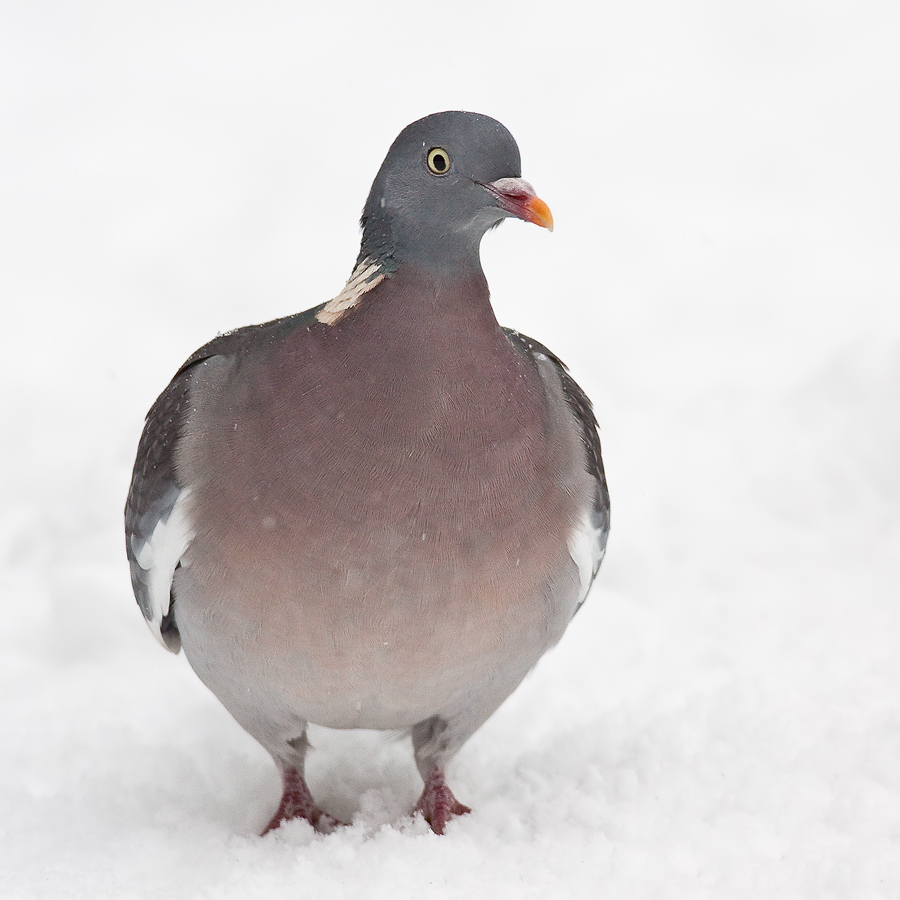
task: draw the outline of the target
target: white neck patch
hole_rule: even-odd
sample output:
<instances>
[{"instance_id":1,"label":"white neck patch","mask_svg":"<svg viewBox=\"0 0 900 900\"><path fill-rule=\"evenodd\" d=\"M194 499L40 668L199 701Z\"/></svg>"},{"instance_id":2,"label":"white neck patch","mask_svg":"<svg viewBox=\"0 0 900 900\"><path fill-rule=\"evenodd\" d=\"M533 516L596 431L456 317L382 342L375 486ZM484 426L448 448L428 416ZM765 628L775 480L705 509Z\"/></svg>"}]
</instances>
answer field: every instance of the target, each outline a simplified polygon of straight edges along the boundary
<instances>
[{"instance_id":1,"label":"white neck patch","mask_svg":"<svg viewBox=\"0 0 900 900\"><path fill-rule=\"evenodd\" d=\"M323 324L333 325L339 321L347 312L358 304L362 296L381 282L385 277L384 272L379 271L379 264L368 256L356 266L342 291L332 299L316 314L316 319Z\"/></svg>"}]
</instances>

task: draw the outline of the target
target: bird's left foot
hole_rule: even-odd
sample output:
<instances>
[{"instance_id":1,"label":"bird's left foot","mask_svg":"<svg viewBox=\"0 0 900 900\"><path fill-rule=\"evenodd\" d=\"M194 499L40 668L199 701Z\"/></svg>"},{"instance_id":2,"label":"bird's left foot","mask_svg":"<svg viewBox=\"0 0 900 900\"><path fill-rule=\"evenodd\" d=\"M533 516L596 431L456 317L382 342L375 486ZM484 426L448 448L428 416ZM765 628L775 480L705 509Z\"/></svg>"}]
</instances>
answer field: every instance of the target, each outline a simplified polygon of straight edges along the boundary
<instances>
[{"instance_id":1,"label":"bird's left foot","mask_svg":"<svg viewBox=\"0 0 900 900\"><path fill-rule=\"evenodd\" d=\"M421 812L435 834L443 834L447 822L453 817L470 813L471 809L457 800L446 783L442 769L434 768L426 781L424 790L413 812Z\"/></svg>"}]
</instances>

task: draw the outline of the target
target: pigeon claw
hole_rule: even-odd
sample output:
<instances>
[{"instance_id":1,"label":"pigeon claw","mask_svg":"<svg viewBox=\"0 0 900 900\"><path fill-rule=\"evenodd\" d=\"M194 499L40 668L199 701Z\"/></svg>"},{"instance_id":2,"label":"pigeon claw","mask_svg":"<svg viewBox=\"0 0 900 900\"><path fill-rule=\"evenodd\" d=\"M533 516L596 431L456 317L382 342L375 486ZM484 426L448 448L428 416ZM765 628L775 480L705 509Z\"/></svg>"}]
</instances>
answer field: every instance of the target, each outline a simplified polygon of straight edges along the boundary
<instances>
[{"instance_id":1,"label":"pigeon claw","mask_svg":"<svg viewBox=\"0 0 900 900\"><path fill-rule=\"evenodd\" d=\"M445 776L441 769L434 768L426 781L424 790L413 812L420 812L435 834L442 835L446 825L452 817L470 813L471 809L457 800L446 783Z\"/></svg>"},{"instance_id":2,"label":"pigeon claw","mask_svg":"<svg viewBox=\"0 0 900 900\"><path fill-rule=\"evenodd\" d=\"M261 834L263 836L276 829L285 821L298 818L306 820L319 833L330 833L347 824L325 812L315 803L303 777L294 769L284 769L283 774L283 792L279 807Z\"/></svg>"}]
</instances>

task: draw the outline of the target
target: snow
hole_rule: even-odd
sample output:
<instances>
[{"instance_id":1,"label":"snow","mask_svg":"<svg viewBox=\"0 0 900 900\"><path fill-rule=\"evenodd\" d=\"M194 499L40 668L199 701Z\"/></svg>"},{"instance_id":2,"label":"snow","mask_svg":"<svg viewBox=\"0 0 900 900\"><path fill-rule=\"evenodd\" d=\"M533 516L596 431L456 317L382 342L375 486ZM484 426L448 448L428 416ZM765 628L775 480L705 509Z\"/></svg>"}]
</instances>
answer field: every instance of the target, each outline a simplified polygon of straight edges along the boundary
<instances>
[{"instance_id":1,"label":"snow","mask_svg":"<svg viewBox=\"0 0 900 900\"><path fill-rule=\"evenodd\" d=\"M4 323L0 495L0 894L3 898L556 897L896 898L900 892L900 310L900 78L896 69L897 4L641 0L586 12L577 4L327 5L252 3L62 4L39 0L0 9L0 285ZM274 766L188 669L150 638L130 591L120 518L143 415L181 361L215 332L288 313L334 297L349 274L358 248L355 224L376 169L397 131L417 117L444 108L470 108L499 117L520 141L524 175L553 210L556 233L513 222L487 236L482 253L500 319L554 348L596 402L613 504L611 544L595 588L561 643L460 753L449 774L455 794L475 810L438 838L408 815L421 787L406 744L381 735L314 730L309 781L319 803L353 825L325 838L296 822L259 839L280 791Z\"/></svg>"}]
</instances>

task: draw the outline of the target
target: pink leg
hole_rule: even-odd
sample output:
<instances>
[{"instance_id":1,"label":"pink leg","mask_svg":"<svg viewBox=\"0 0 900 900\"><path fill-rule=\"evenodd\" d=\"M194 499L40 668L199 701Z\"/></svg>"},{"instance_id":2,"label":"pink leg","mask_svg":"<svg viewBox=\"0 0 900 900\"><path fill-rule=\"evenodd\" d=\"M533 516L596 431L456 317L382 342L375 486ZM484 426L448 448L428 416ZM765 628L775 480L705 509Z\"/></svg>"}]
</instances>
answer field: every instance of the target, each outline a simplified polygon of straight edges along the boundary
<instances>
[{"instance_id":1,"label":"pink leg","mask_svg":"<svg viewBox=\"0 0 900 900\"><path fill-rule=\"evenodd\" d=\"M426 780L423 792L413 812L420 812L436 834L443 834L447 822L454 816L462 815L470 813L471 809L457 801L446 783L444 772L439 768L434 768Z\"/></svg>"},{"instance_id":2,"label":"pink leg","mask_svg":"<svg viewBox=\"0 0 900 900\"><path fill-rule=\"evenodd\" d=\"M320 809L315 803L303 777L294 768L286 768L282 770L283 786L283 794L278 809L262 833L264 835L279 827L282 822L296 818L306 819L318 832L328 833L345 824Z\"/></svg>"}]
</instances>

